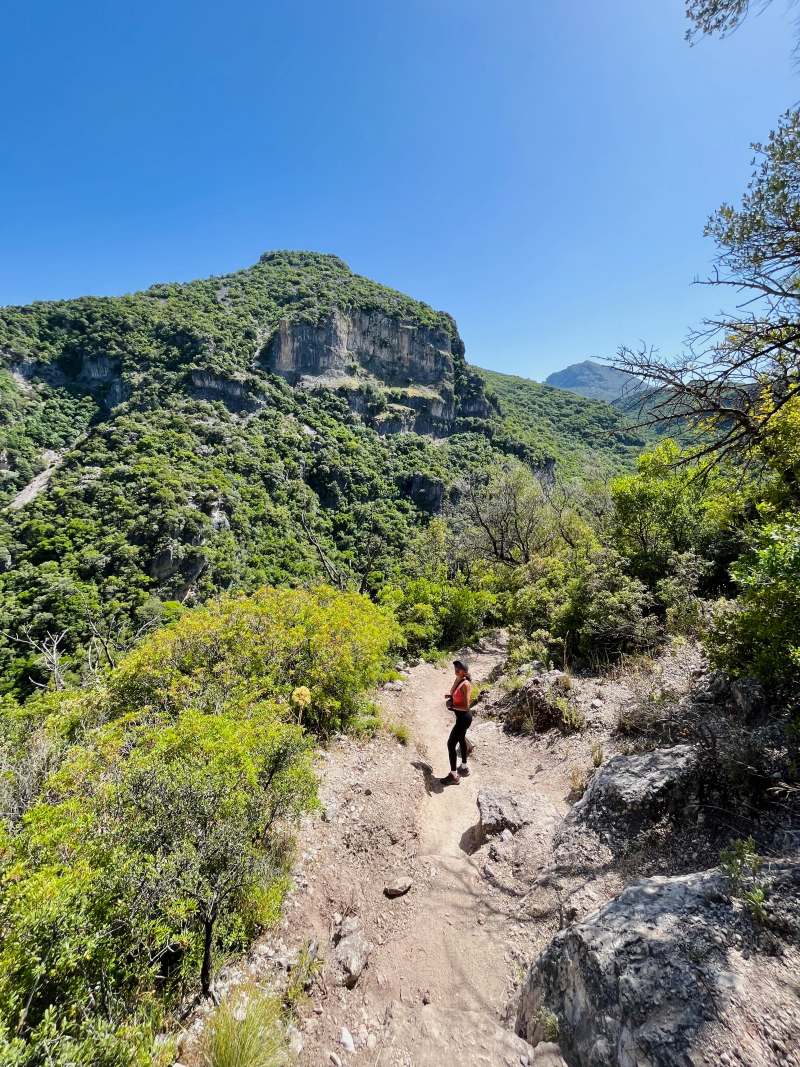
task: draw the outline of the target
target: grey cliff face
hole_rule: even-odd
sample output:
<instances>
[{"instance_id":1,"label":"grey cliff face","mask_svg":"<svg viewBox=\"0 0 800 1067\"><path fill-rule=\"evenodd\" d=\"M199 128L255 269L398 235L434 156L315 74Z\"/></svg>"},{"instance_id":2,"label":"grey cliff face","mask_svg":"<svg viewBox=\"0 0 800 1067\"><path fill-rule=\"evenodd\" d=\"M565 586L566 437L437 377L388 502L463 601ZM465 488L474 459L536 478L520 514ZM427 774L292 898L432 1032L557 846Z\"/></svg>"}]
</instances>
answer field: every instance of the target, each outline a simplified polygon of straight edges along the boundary
<instances>
[{"instance_id":1,"label":"grey cliff face","mask_svg":"<svg viewBox=\"0 0 800 1067\"><path fill-rule=\"evenodd\" d=\"M213 401L221 401L229 410L239 413L256 411L261 406L258 397L253 393L251 382L223 376L206 370L197 369L190 372L188 382L188 391L192 397Z\"/></svg>"},{"instance_id":2,"label":"grey cliff face","mask_svg":"<svg viewBox=\"0 0 800 1067\"><path fill-rule=\"evenodd\" d=\"M351 409L382 435L412 431L439 437L452 433L457 417L470 416L486 417L494 413L483 393L483 384L477 376L469 375L470 396L456 397L456 364L463 360L464 342L441 327L407 322L375 310L344 311L338 308L317 323L284 319L260 353L258 364L282 377L293 386L303 388L332 388L345 397ZM375 407L373 395L376 390L383 395L383 404Z\"/></svg>"},{"instance_id":3,"label":"grey cliff face","mask_svg":"<svg viewBox=\"0 0 800 1067\"><path fill-rule=\"evenodd\" d=\"M93 396L103 408L109 409L129 398L130 389L123 377L119 360L106 356L92 356L82 355L67 366L28 358L20 360L13 359L9 360L9 370L19 381L28 382L41 381L54 388L61 388L71 385Z\"/></svg>"},{"instance_id":4,"label":"grey cliff face","mask_svg":"<svg viewBox=\"0 0 800 1067\"><path fill-rule=\"evenodd\" d=\"M442 381L453 381L453 340L444 329L404 323L381 312L361 311L346 313L337 309L317 324L283 320L267 346L262 358L265 366L279 374L292 384L298 384L303 377L346 378L360 368L388 385L405 386L412 383L437 384Z\"/></svg>"}]
</instances>

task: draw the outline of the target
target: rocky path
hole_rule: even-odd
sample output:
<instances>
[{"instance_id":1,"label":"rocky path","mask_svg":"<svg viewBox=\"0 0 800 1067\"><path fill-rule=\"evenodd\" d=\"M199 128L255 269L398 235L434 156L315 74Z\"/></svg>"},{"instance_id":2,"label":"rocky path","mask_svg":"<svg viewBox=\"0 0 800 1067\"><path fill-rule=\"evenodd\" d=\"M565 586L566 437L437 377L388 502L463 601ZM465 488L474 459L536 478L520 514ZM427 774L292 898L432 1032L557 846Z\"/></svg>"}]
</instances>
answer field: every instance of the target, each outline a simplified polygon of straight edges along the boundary
<instances>
[{"instance_id":1,"label":"rocky path","mask_svg":"<svg viewBox=\"0 0 800 1067\"><path fill-rule=\"evenodd\" d=\"M60 453L49 449L43 451L41 459L44 464L44 469L16 494L8 504L5 510L12 511L19 510L32 501L45 489L61 462L63 457Z\"/></svg>"},{"instance_id":2,"label":"rocky path","mask_svg":"<svg viewBox=\"0 0 800 1067\"><path fill-rule=\"evenodd\" d=\"M480 729L477 730L473 772L458 785L442 786L438 780L448 772L444 742L454 719L441 698L451 682L448 673L425 664L415 672L415 683L402 708L412 733L424 776L426 791L417 809L418 859L428 867L429 877L418 905L426 921L410 928L403 940L403 958L410 962L415 983L422 985L433 1001L461 1010L496 1012L504 997L506 968L502 939L497 937L496 923L503 920L490 910L482 890L479 860L472 854L479 837L477 793L486 771L485 752L481 753ZM474 665L476 680L493 665L493 657L487 655Z\"/></svg>"},{"instance_id":3,"label":"rocky path","mask_svg":"<svg viewBox=\"0 0 800 1067\"><path fill-rule=\"evenodd\" d=\"M453 720L443 701L451 670L420 663L379 694L386 729L371 739L339 738L319 754L321 811L300 830L295 879L280 926L257 943L247 959L223 970L217 980L218 993L249 983L282 990L305 958L317 959L316 972L291 1034L293 1061L303 1067L437 1067L454 1061L469 1067L564 1067L558 1047L539 1040L556 1030L573 1063L694 1063L701 1067L798 1067L797 936L800 925L800 869L790 856L763 868L771 929L764 931L715 870L720 846L695 817L700 764L687 742L620 752L619 721L633 708L650 715L647 692L673 692L676 734L695 707L686 697L698 671L698 650L677 645L646 669L557 681L582 716L582 729L523 736L507 733L478 706L470 735L476 746L469 777L450 787L439 783L448 770L445 741ZM504 659L503 643L485 644L470 658L476 682L487 679ZM198 1037L210 1005L203 1005L188 1030L180 1055L183 1067L201 1067ZM491 689L488 706L507 716L509 703L507 682ZM552 672L533 674L525 686L537 694ZM511 1021L536 1045L535 1049L513 1033ZM708 721L708 702L700 699L698 714ZM568 804L589 782L580 804Z\"/></svg>"},{"instance_id":4,"label":"rocky path","mask_svg":"<svg viewBox=\"0 0 800 1067\"><path fill-rule=\"evenodd\" d=\"M481 787L530 788L539 767L529 744L508 739L495 723L476 718L471 735L476 745L471 775L456 786L442 786L439 780L447 771L446 738L453 720L442 699L451 682L450 670L422 664L410 671L401 689L382 693L383 717L410 729L411 741L406 747L384 738L359 746L343 740L327 758L321 789L327 817L307 852L308 861L289 914L289 927L313 930L326 960L322 980L296 1041L302 1065L363 1063L384 1067L437 1067L453 1057L466 1067L561 1063L554 1050L542 1045L535 1052L506 1026L508 1003L528 956L529 925L516 897L487 878L487 843L481 840L477 796ZM502 647L489 648L472 658L474 680L484 679L504 656ZM343 985L341 962L353 948L364 953L365 966L350 990ZM552 783L555 800L562 805L567 788L562 771ZM407 893L392 900L384 890L395 881L411 883Z\"/></svg>"}]
</instances>

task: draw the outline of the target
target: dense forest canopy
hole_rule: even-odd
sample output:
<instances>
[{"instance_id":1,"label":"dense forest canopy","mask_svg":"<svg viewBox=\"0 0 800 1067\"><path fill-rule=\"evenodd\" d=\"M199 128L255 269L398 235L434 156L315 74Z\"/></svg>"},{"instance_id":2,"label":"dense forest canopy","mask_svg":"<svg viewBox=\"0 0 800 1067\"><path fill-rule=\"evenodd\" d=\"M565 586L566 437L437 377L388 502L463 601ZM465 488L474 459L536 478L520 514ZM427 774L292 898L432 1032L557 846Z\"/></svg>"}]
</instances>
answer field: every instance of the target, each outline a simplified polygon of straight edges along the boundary
<instances>
[{"instance_id":1,"label":"dense forest canopy","mask_svg":"<svg viewBox=\"0 0 800 1067\"><path fill-rule=\"evenodd\" d=\"M313 253L267 253L249 270L183 285L159 285L130 296L45 303L0 310L1 385L7 401L0 416L4 510L0 516L0 659L4 689L19 690L41 681L42 643L59 635L62 662L73 671L91 670L90 656L108 659L111 644L123 651L138 633L214 592L321 579L374 594L398 570L414 536L457 496L459 480L508 456L536 469L573 476L589 464L605 474L630 466L646 439L612 408L501 375L483 375L467 365L453 318L353 273L338 257ZM299 389L274 370L275 348L288 333L284 351L310 372ZM45 465L47 490L19 508L15 502ZM392 432L405 424L433 432ZM341 366L330 355L340 344Z\"/></svg>"}]
</instances>

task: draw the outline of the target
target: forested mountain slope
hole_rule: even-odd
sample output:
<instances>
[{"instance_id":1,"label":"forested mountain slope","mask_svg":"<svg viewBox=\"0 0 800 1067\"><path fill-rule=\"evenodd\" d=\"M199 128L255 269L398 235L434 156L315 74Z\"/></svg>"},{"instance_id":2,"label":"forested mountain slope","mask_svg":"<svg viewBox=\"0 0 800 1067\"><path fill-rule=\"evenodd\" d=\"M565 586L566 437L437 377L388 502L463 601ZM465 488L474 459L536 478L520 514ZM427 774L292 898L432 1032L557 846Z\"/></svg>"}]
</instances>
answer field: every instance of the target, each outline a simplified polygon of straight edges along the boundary
<instances>
[{"instance_id":1,"label":"forested mountain slope","mask_svg":"<svg viewBox=\"0 0 800 1067\"><path fill-rule=\"evenodd\" d=\"M66 632L66 646L77 647L101 626L132 632L149 619L168 617L172 600L189 603L218 591L321 579L374 592L396 566L416 528L451 499L459 478L507 454L538 468L573 473L587 467L614 470L629 463L643 443L611 408L528 382L468 367L455 322L448 315L354 273L335 255L274 251L247 270L186 284L162 284L128 296L48 302L1 310L0 518L0 631L13 637ZM6 688L36 672L37 657L6 635L0 652Z\"/></svg>"},{"instance_id":2,"label":"forested mountain slope","mask_svg":"<svg viewBox=\"0 0 800 1067\"><path fill-rule=\"evenodd\" d=\"M487 370L479 370L493 396L497 399L500 418L508 437L556 457L559 472L565 475L607 475L631 466L650 438L629 424L619 411L604 402L579 396L563 388L557 388L520 377Z\"/></svg>"}]
</instances>

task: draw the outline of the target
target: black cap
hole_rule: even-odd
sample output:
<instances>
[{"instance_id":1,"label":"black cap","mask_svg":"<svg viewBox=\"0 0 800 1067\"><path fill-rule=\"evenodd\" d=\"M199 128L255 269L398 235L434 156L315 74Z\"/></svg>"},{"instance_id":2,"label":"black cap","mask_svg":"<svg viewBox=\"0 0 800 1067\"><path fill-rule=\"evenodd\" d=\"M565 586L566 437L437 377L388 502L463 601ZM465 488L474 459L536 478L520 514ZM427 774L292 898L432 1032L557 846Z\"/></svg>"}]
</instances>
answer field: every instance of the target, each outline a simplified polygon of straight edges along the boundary
<instances>
[{"instance_id":1,"label":"black cap","mask_svg":"<svg viewBox=\"0 0 800 1067\"><path fill-rule=\"evenodd\" d=\"M463 669L464 671L468 671L468 667L461 659L457 659L452 662L454 667Z\"/></svg>"}]
</instances>

